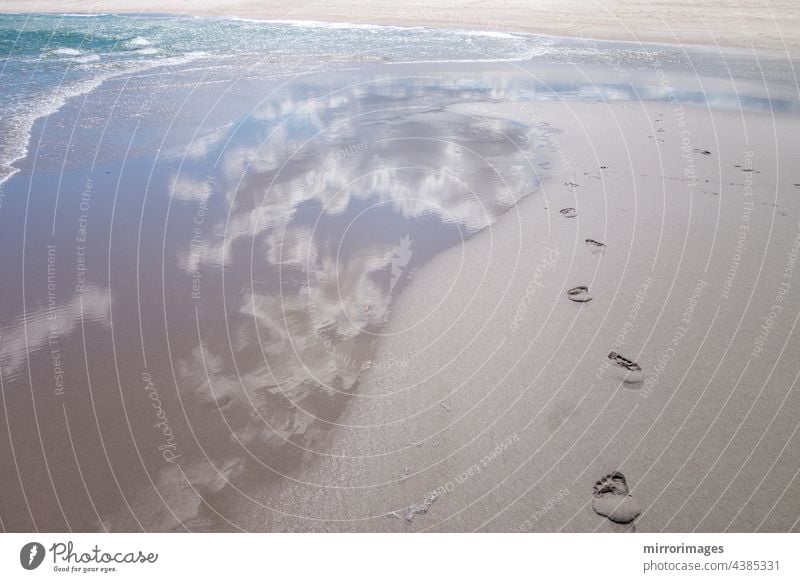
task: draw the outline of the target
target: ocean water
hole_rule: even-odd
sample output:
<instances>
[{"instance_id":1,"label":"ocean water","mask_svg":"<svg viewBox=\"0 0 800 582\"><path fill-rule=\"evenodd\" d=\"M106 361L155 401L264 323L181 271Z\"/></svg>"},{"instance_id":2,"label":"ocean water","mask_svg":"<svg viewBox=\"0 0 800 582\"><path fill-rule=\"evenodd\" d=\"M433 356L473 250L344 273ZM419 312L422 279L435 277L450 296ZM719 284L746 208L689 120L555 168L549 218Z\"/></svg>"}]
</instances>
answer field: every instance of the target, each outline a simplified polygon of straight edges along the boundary
<instances>
[{"instance_id":1,"label":"ocean water","mask_svg":"<svg viewBox=\"0 0 800 582\"><path fill-rule=\"evenodd\" d=\"M91 91L110 78L135 74L158 66L187 64L200 60L204 69L233 64L241 71L256 66L261 76L288 76L329 69L348 63L430 60L502 60L530 58L548 43L544 40L534 43L528 38L511 34L314 23L249 21L240 19L206 19L174 16L62 15L0 15L0 182L13 173L12 162L24 156L33 121L59 109L68 99Z\"/></svg>"},{"instance_id":2,"label":"ocean water","mask_svg":"<svg viewBox=\"0 0 800 582\"><path fill-rule=\"evenodd\" d=\"M516 62L553 63L575 67L602 66L612 70L650 70L665 67L694 74L699 72L762 82L776 79L790 85L793 81L792 69L784 64L774 67L769 60L702 50L689 53L678 47L602 42L535 35L496 32L293 21L263 21L234 18L203 18L180 16L2 14L0 22L0 184L15 172L13 163L26 155L33 122L60 109L68 100L90 92L112 78L129 77L157 67L172 66L188 74L186 82L195 82L199 72L216 71L216 78L257 76L263 78L281 78L373 63L454 62Z\"/></svg>"}]
</instances>

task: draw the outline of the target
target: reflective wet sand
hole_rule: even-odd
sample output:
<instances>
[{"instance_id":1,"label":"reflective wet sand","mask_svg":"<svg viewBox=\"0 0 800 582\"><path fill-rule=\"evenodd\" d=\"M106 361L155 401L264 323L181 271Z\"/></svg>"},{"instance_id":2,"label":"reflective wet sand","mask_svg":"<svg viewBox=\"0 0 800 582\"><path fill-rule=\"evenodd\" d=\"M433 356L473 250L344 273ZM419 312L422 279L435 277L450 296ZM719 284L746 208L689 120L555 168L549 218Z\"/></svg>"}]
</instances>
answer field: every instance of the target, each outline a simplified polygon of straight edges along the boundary
<instances>
[{"instance_id":1,"label":"reflective wet sand","mask_svg":"<svg viewBox=\"0 0 800 582\"><path fill-rule=\"evenodd\" d=\"M414 366L405 353L375 357L396 299L434 256L483 231L524 198L537 195L541 170L551 167L558 154L546 138L547 123L524 123L459 112L453 105L561 99L632 99L638 92L619 83L592 83L564 67L561 86L513 65L484 65L474 67L378 68L295 79L291 83L244 80L199 88L113 83L37 124L34 139L42 144L3 189L0 224L3 259L0 356L4 431L0 431L1 513L5 530L137 531L275 529L268 518L256 525L242 517L258 509L270 488L297 479L307 464L331 458L330 436L355 398L369 397L358 386L364 372ZM681 97L727 104L733 99L725 89L700 93L690 86ZM756 91L747 105L794 110L796 102L767 99ZM424 325L435 309L403 321L410 327ZM652 98L664 98L651 83Z\"/></svg>"},{"instance_id":2,"label":"reflective wet sand","mask_svg":"<svg viewBox=\"0 0 800 582\"><path fill-rule=\"evenodd\" d=\"M3 278L2 378L9 431L4 431L3 473L20 475L19 482L4 480L4 523L8 529L95 530L237 529L213 501L224 487L239 489L243 501L275 480L292 478L294 469L324 449L330 429L357 392L359 374L372 367L409 365L400 354L394 361L378 362L371 359L393 301L427 259L486 228L503 212L536 189L538 155L525 128L507 121L488 126L476 118L445 111L444 106L464 97L435 78L364 78L342 76L323 90L312 80L294 82L233 121L213 110L214 126L185 145L174 135L120 120L129 141L108 146L124 149L122 159L91 164L97 127L83 126L60 168L56 152L32 175L20 175L7 186L1 215L5 271L21 276ZM92 114L95 95L81 112L71 109L40 128L45 140L76 115ZM146 151L166 135L167 143L158 156Z\"/></svg>"}]
</instances>

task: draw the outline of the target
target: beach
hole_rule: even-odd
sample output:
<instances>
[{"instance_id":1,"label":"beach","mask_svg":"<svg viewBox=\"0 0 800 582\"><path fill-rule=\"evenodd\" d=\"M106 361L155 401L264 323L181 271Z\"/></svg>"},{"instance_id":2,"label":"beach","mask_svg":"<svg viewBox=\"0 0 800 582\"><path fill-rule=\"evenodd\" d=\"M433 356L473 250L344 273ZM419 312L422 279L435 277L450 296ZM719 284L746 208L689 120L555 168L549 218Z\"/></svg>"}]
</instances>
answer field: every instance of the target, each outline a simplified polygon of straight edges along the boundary
<instances>
[{"instance_id":1,"label":"beach","mask_svg":"<svg viewBox=\"0 0 800 582\"><path fill-rule=\"evenodd\" d=\"M797 55L797 7L752 1L718 19L713 4L658 4L665 21L641 4L605 5L606 16L570 3L547 4L532 17L523 3L477 4L454 13L443 4L412 5L319 3L288 12L270 3L154 4L151 9L184 15L1 16L0 40L8 52L6 78L26 78L20 89L7 82L0 153L0 242L3 246L0 316L2 527L5 531L168 532L800 532L798 350L800 222L800 104L792 58ZM112 11L103 2L37 3L24 10ZM143 11L142 6L117 2L112 12ZM23 3L8 1L1 9L21 12Z\"/></svg>"},{"instance_id":2,"label":"beach","mask_svg":"<svg viewBox=\"0 0 800 582\"><path fill-rule=\"evenodd\" d=\"M774 152L787 152L797 120L760 115L746 116L664 105L555 104L538 107L510 104L461 109L464 113L534 120L561 129L551 137L563 157L543 186L543 197L525 199L486 233L439 256L414 275L414 284L398 301L376 359L387 364L362 376L360 398L342 419L333 453L351 458L324 459L275 501L289 513L308 509L306 491L313 490L315 515L349 521L345 529L379 531L627 531L656 532L797 531L797 508L798 371L790 355L797 352L798 296L790 291L800 236L794 169L767 178L756 153L769 166ZM615 470L626 475L644 510L633 526L612 523L590 511L592 483ZM613 349L639 362L645 375L642 383L626 384L607 356ZM568 301L566 289L585 284L593 300L584 304ZM425 515L405 515L431 492L437 496ZM288 520L286 528L316 528L303 520ZM579 216L569 219L559 213L563 207L575 207ZM316 488L333 480L342 490ZM389 365L404 353L408 365ZM587 237L606 246L586 245Z\"/></svg>"},{"instance_id":3,"label":"beach","mask_svg":"<svg viewBox=\"0 0 800 582\"><path fill-rule=\"evenodd\" d=\"M167 13L283 20L297 20L381 24L385 25L450 27L508 32L526 32L606 40L745 48L771 52L796 58L800 55L800 8L790 0L737 0L726 3L723 11L716 2L691 2L632 0L613 0L609 2L586 2L579 0L553 0L533 4L524 0L468 2L456 6L445 0L412 0L401 5L383 0L362 0L356 1L328 0L291 6L272 0L261 2L237 0L208 1L170 0L165 2L88 0L48 1L5 0L0 8L5 12L138 13Z\"/></svg>"}]
</instances>

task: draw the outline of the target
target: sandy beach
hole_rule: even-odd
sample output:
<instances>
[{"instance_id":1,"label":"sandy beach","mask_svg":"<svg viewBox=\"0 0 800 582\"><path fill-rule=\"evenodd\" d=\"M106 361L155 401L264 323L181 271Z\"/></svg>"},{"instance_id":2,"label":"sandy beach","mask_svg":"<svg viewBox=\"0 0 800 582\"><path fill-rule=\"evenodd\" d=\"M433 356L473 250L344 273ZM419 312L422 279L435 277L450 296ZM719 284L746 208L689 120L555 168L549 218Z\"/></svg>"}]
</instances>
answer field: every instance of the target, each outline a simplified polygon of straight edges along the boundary
<instances>
[{"instance_id":1,"label":"sandy beach","mask_svg":"<svg viewBox=\"0 0 800 582\"><path fill-rule=\"evenodd\" d=\"M793 0L734 0L725 3L724 9L714 1L613 0L609 1L555 0L534 3L526 0L465 2L456 6L445 0L411 0L400 4L383 0L327 0L288 5L274 0L259 1L237 0L202 1L184 0L149 1L125 0L77 0L49 1L3 0L0 10L7 12L136 13L170 13L224 16L237 16L245 18L303 20L411 26L418 25L512 32L530 32L583 38L744 48L765 51L795 58L800 57L800 8Z\"/></svg>"},{"instance_id":2,"label":"sandy beach","mask_svg":"<svg viewBox=\"0 0 800 582\"><path fill-rule=\"evenodd\" d=\"M463 114L514 118L554 130L543 139L561 161L544 172L543 196L526 198L487 232L441 255L414 275L414 284L399 298L375 360L388 363L361 376L358 397L339 424L330 457L319 459L265 504L289 515L312 515L321 521L282 518L271 511L255 515L254 522L278 519L279 529L379 531L797 531L798 440L797 335L799 296L793 288L800 233L796 156L790 147L799 120L656 104L507 104L458 107ZM643 510L635 526L615 524L591 511L592 487L596 479L615 471L623 472ZM613 349L642 365L642 382L624 383L625 371L606 358ZM565 290L587 285L591 302L570 302ZM570 206L578 213L567 219L559 211ZM769 172L780 152L781 168ZM387 364L406 357L408 365Z\"/></svg>"},{"instance_id":3,"label":"sandy beach","mask_svg":"<svg viewBox=\"0 0 800 582\"><path fill-rule=\"evenodd\" d=\"M272 2L152 3L152 11L267 19L442 26L446 31L244 22L186 18L70 17L67 22L11 20L6 39L16 47L19 27L35 50L11 64L42 84L13 111L28 116L0 189L0 239L4 253L0 303L0 473L0 518L6 531L533 532L799 532L800 524L799 270L800 240L800 100L791 60L798 52L798 7L791 2L737 2L722 16L714 3L603 3L603 10L570 0L529 9L526 2L473 3L455 11L444 3L322 2L287 10ZM148 6L125 2L4 2L3 11L142 12ZM671 44L659 46L462 33L453 27ZM730 47L722 52L689 45Z\"/></svg>"}]
</instances>

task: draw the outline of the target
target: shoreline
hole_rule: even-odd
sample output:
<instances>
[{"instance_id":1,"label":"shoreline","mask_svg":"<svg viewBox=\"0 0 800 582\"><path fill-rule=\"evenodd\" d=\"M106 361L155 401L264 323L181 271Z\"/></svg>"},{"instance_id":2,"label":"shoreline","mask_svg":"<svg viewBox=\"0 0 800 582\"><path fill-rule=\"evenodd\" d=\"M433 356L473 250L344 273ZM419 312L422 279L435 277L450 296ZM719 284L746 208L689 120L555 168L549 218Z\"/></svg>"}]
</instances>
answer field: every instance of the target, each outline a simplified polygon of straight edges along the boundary
<instances>
[{"instance_id":1,"label":"shoreline","mask_svg":"<svg viewBox=\"0 0 800 582\"><path fill-rule=\"evenodd\" d=\"M81 2L37 2L33 6L20 0L9 0L2 5L3 13L14 14L40 13L78 15L117 14L140 14L218 17L223 16L266 21L318 22L363 25L400 26L420 26L451 29L503 32L511 34L528 33L587 40L751 50L767 55L794 58L800 57L800 6L785 0L767 3L756 0L738 0L723 17L715 5L684 6L674 2L650 3L615 0L611 4L605 3L602 11L577 0L569 0L556 6L539 6L534 14L523 2L492 2L478 6L453 8L446 2L417 2L400 9L385 1L353 3L329 1L287 11L281 3L273 1L259 3L244 1L186 3L176 0L160 3L151 9L134 0Z\"/></svg>"},{"instance_id":2,"label":"shoreline","mask_svg":"<svg viewBox=\"0 0 800 582\"><path fill-rule=\"evenodd\" d=\"M577 36L523 29L516 31L499 31L489 27L479 27L471 28L455 23L421 21L417 23L369 22L359 22L347 20L287 19L244 17L238 15L216 14L200 14L156 11L150 12L119 11L115 12L6 12L0 11L0 15L33 15L86 17L109 16L145 16L159 18L181 17L186 18L204 18L227 19L268 24L306 26L311 27L315 26L346 29L350 28L425 29L466 33L511 35L540 37L565 42L578 42L632 45L657 49L673 49L683 46L667 40L636 40L606 37ZM753 48L734 44L730 45L689 44L685 47L692 51L701 51L727 53L734 55L753 55ZM396 62L389 61L385 64L441 63L456 62L528 62L529 58L516 58L497 60L468 59L453 61L408 61ZM777 59L788 57L785 53L767 49L759 49L754 52L761 56ZM788 59L800 58L799 54L789 56Z\"/></svg>"}]
</instances>

